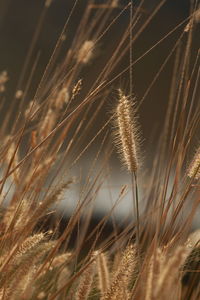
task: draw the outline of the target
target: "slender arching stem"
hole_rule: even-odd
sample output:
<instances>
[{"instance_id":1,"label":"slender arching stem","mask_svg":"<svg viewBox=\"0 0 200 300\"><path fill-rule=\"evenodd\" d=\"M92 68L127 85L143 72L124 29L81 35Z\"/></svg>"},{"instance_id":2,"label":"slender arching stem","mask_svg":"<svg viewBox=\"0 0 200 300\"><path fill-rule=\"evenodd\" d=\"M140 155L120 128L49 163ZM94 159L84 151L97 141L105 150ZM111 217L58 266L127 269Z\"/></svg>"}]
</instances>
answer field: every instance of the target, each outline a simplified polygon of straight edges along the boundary
<instances>
[{"instance_id":1,"label":"slender arching stem","mask_svg":"<svg viewBox=\"0 0 200 300\"><path fill-rule=\"evenodd\" d=\"M133 201L134 213L136 220L136 242L138 250L138 255L140 258L140 221L139 208L139 204L138 187L137 176L136 172L132 172L131 174L132 184L132 189Z\"/></svg>"}]
</instances>

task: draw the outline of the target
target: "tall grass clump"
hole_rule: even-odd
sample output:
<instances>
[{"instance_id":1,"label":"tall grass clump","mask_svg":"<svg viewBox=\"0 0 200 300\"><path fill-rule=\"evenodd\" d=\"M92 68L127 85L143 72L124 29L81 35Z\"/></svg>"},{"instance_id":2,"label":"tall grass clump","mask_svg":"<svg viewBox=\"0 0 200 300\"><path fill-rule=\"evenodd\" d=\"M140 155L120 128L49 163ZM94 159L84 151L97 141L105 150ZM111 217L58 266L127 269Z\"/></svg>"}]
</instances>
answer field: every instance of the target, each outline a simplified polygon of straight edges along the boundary
<instances>
[{"instance_id":1,"label":"tall grass clump","mask_svg":"<svg viewBox=\"0 0 200 300\"><path fill-rule=\"evenodd\" d=\"M119 91L119 101L113 116L115 121L115 140L120 153L121 153L122 160L126 166L129 172L131 172L132 180L135 179L135 204L134 206L136 211L137 227L137 237L138 251L139 249L139 213L138 194L137 177L137 173L139 166L139 154L138 131L135 119L134 111L131 105L133 106L127 96L126 97L120 89Z\"/></svg>"},{"instance_id":2,"label":"tall grass clump","mask_svg":"<svg viewBox=\"0 0 200 300\"><path fill-rule=\"evenodd\" d=\"M41 13L20 73L16 76L4 68L0 71L1 125L0 161L1 165L0 186L0 300L84 300L88 299L95 300L169 300L200 300L200 234L196 220L199 213L200 149L198 144L200 124L200 104L198 100L199 76L199 50L196 45L199 16L198 1L191 1L189 16L180 22L141 53L137 47L154 20L165 8L166 0L161 1L150 11L144 0L137 5L128 1L72 1L68 7L66 21L41 75L41 54L40 35L48 22L48 14L53 11L56 0L42 1ZM146 63L145 58L159 49L170 38L169 51L166 57L158 59L153 77L141 92L138 87L139 63ZM165 98L157 100L151 112L152 90L159 95L160 81L167 66L170 73L170 84L164 92ZM117 194L110 188L110 179L120 167L112 141L113 136L126 170L120 170L122 185L114 182ZM95 212L95 204L98 196L104 204L112 200L112 207L99 217ZM126 207L129 198L133 200L133 208L116 218L116 209ZM152 111L162 115L160 121L152 116ZM80 10L81 18L77 21L77 14ZM145 141L140 146L141 134ZM142 80L146 69L142 69ZM109 197L105 192L105 182Z\"/></svg>"}]
</instances>

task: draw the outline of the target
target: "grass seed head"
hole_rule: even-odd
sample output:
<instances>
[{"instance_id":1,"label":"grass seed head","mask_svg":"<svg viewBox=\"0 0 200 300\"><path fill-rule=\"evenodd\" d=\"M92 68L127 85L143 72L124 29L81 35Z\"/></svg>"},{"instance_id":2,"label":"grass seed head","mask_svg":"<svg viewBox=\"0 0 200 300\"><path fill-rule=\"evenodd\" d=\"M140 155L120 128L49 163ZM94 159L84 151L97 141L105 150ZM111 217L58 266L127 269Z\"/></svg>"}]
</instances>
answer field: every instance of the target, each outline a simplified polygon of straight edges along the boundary
<instances>
[{"instance_id":1,"label":"grass seed head","mask_svg":"<svg viewBox=\"0 0 200 300\"><path fill-rule=\"evenodd\" d=\"M0 93L1 93L5 91L5 85L9 78L8 77L7 71L4 71L0 73Z\"/></svg>"},{"instance_id":2,"label":"grass seed head","mask_svg":"<svg viewBox=\"0 0 200 300\"><path fill-rule=\"evenodd\" d=\"M114 117L116 130L115 131L115 141L121 155L122 160L125 165L130 172L135 172L139 169L138 148L138 132L136 123L135 118L135 113L133 108L133 104L131 103L129 98L119 89L119 100L118 104L114 113Z\"/></svg>"},{"instance_id":3,"label":"grass seed head","mask_svg":"<svg viewBox=\"0 0 200 300\"><path fill-rule=\"evenodd\" d=\"M200 147L199 147L196 152L194 157L188 169L188 172L187 173L190 178L193 178L194 177L197 181L200 177Z\"/></svg>"},{"instance_id":4,"label":"grass seed head","mask_svg":"<svg viewBox=\"0 0 200 300\"><path fill-rule=\"evenodd\" d=\"M92 40L88 40L86 41L85 41L79 50L77 56L77 62L80 63L87 64L91 59L93 57L94 43Z\"/></svg>"}]
</instances>

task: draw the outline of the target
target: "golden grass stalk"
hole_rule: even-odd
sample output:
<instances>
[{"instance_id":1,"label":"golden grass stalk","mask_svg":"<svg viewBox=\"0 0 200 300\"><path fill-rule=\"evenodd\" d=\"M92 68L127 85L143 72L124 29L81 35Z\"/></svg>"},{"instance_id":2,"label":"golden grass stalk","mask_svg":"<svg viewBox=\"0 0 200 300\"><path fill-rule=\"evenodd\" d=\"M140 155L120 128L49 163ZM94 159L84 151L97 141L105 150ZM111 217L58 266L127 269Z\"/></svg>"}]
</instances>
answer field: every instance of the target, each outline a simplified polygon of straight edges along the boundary
<instances>
[{"instance_id":1,"label":"golden grass stalk","mask_svg":"<svg viewBox=\"0 0 200 300\"><path fill-rule=\"evenodd\" d=\"M15 98L17 99L21 99L23 96L23 91L21 90L17 90L15 94Z\"/></svg>"},{"instance_id":2,"label":"golden grass stalk","mask_svg":"<svg viewBox=\"0 0 200 300\"><path fill-rule=\"evenodd\" d=\"M51 108L49 108L45 117L42 123L40 128L39 129L39 136L40 134L42 138L45 138L51 131L52 130L56 123L56 116L55 111Z\"/></svg>"},{"instance_id":3,"label":"golden grass stalk","mask_svg":"<svg viewBox=\"0 0 200 300\"><path fill-rule=\"evenodd\" d=\"M112 0L111 5L112 8L116 8L119 7L119 0Z\"/></svg>"},{"instance_id":4,"label":"golden grass stalk","mask_svg":"<svg viewBox=\"0 0 200 300\"><path fill-rule=\"evenodd\" d=\"M137 128L134 119L133 104L131 104L127 96L126 97L120 89L119 91L119 102L116 108L115 115L115 124L116 128L115 133L116 139L116 144L119 150L123 162L127 167L128 171L135 174L138 169L139 165L138 156L138 144L137 146L138 137Z\"/></svg>"},{"instance_id":5,"label":"golden grass stalk","mask_svg":"<svg viewBox=\"0 0 200 300\"><path fill-rule=\"evenodd\" d=\"M153 287L154 273L154 258L153 256L150 260L149 265L147 269L147 275L148 273L147 278L146 288L145 299L143 300L151 300L152 298Z\"/></svg>"},{"instance_id":6,"label":"golden grass stalk","mask_svg":"<svg viewBox=\"0 0 200 300\"><path fill-rule=\"evenodd\" d=\"M64 106L67 102L68 104L69 99L70 99L68 87L67 86L63 86L58 92L54 100L54 98L52 99L53 101L52 100L53 107L54 107L59 110L61 110Z\"/></svg>"},{"instance_id":7,"label":"golden grass stalk","mask_svg":"<svg viewBox=\"0 0 200 300\"><path fill-rule=\"evenodd\" d=\"M183 273L182 278L182 286L183 284L182 295L183 299L198 299L199 297L200 296L194 297L196 292L198 296L200 292L200 277L199 273L200 253L200 247L197 242L197 244L196 245L189 254L186 259L181 269L182 273Z\"/></svg>"},{"instance_id":8,"label":"golden grass stalk","mask_svg":"<svg viewBox=\"0 0 200 300\"><path fill-rule=\"evenodd\" d=\"M200 22L200 5L198 9L197 7L197 10L193 12L193 16L192 17L186 26L184 31L187 32L191 29L192 29L193 25L193 22L197 24Z\"/></svg>"},{"instance_id":9,"label":"golden grass stalk","mask_svg":"<svg viewBox=\"0 0 200 300\"><path fill-rule=\"evenodd\" d=\"M45 235L44 233L40 233L38 234L34 234L34 235L27 238L22 244L19 248L16 254L15 259L18 257L22 256L24 254L29 251L36 246L45 239Z\"/></svg>"},{"instance_id":10,"label":"golden grass stalk","mask_svg":"<svg viewBox=\"0 0 200 300\"><path fill-rule=\"evenodd\" d=\"M39 104L35 101L31 100L28 105L26 109L25 110L24 114L25 118L34 119L36 119L37 113L37 112L39 109Z\"/></svg>"},{"instance_id":11,"label":"golden grass stalk","mask_svg":"<svg viewBox=\"0 0 200 300\"><path fill-rule=\"evenodd\" d=\"M60 200L65 189L69 188L69 186L72 182L73 184L73 179L70 179L70 180L62 184L58 187L51 193L41 202L39 204L35 210L32 215L29 219L27 223L28 226L33 226L38 220L40 218L45 215L50 207L54 204Z\"/></svg>"},{"instance_id":12,"label":"golden grass stalk","mask_svg":"<svg viewBox=\"0 0 200 300\"><path fill-rule=\"evenodd\" d=\"M71 252L67 252L62 254L61 254L55 257L52 262L51 265L52 268L60 267L61 265L65 263L69 263L69 261L70 261L72 257L72 253Z\"/></svg>"},{"instance_id":13,"label":"golden grass stalk","mask_svg":"<svg viewBox=\"0 0 200 300\"><path fill-rule=\"evenodd\" d=\"M192 161L189 166L187 174L188 174L188 177L192 178L194 177L197 181L200 177L200 147L199 147L196 152Z\"/></svg>"},{"instance_id":14,"label":"golden grass stalk","mask_svg":"<svg viewBox=\"0 0 200 300\"><path fill-rule=\"evenodd\" d=\"M0 299L3 300L4 299L5 300L9 300L10 294L10 289L9 289L6 287L2 288L0 290Z\"/></svg>"},{"instance_id":15,"label":"golden grass stalk","mask_svg":"<svg viewBox=\"0 0 200 300\"><path fill-rule=\"evenodd\" d=\"M16 288L21 286L21 282L23 282L26 278L30 272L32 272L36 263L51 249L54 244L53 242L47 242L45 243L39 244L35 244L33 248L18 257L14 258L14 260L10 262L10 267L9 265L7 271L4 275L4 277L1 283L5 287L8 292L9 290L8 295L9 295L7 299L13 299L10 297L12 297L19 292Z\"/></svg>"},{"instance_id":16,"label":"golden grass stalk","mask_svg":"<svg viewBox=\"0 0 200 300\"><path fill-rule=\"evenodd\" d=\"M44 299L46 296L45 292L41 291L43 292L41 292L37 295L37 299Z\"/></svg>"},{"instance_id":17,"label":"golden grass stalk","mask_svg":"<svg viewBox=\"0 0 200 300\"><path fill-rule=\"evenodd\" d=\"M5 213L2 220L4 225L7 230L7 231L11 233L14 228L15 232L20 231L23 227L25 220L27 220L29 208L30 208L30 204L26 198L22 199L23 200L15 198L16 202L8 207L8 208Z\"/></svg>"},{"instance_id":18,"label":"golden grass stalk","mask_svg":"<svg viewBox=\"0 0 200 300\"><path fill-rule=\"evenodd\" d=\"M73 253L67 252L66 253L60 254L54 257L52 261L51 259L45 266L41 265L40 268L42 268L42 272L39 275L39 277L45 276L45 275L48 271L52 271L56 269L60 268L60 270L65 269L67 263L68 265L71 262L72 254Z\"/></svg>"},{"instance_id":19,"label":"golden grass stalk","mask_svg":"<svg viewBox=\"0 0 200 300\"><path fill-rule=\"evenodd\" d=\"M162 297L168 297L168 294L171 289L175 295L178 289L178 282L180 285L180 273L177 271L181 268L180 267L184 262L187 254L187 250L184 246L177 247L173 254L170 258L165 257L165 261L164 266L162 263L163 268L162 269L161 268L156 281L156 285L154 291L154 295L155 299L159 299Z\"/></svg>"},{"instance_id":20,"label":"golden grass stalk","mask_svg":"<svg viewBox=\"0 0 200 300\"><path fill-rule=\"evenodd\" d=\"M87 64L92 58L93 57L94 43L92 40L86 40L81 47L78 52L77 57L77 62L80 63Z\"/></svg>"},{"instance_id":21,"label":"golden grass stalk","mask_svg":"<svg viewBox=\"0 0 200 300\"><path fill-rule=\"evenodd\" d=\"M14 280L15 280L16 276L16 274L18 279L19 279L19 275L24 276L29 270L33 264L37 262L42 255L53 247L54 243L52 242L48 242L42 243L40 244L39 242L37 243L32 244L31 248L26 251L24 249L16 254L7 265L6 269L8 273L9 281Z\"/></svg>"},{"instance_id":22,"label":"golden grass stalk","mask_svg":"<svg viewBox=\"0 0 200 300\"><path fill-rule=\"evenodd\" d=\"M105 253L99 253L99 255L97 257L97 267L99 282L99 288L101 292L102 295L107 291L110 285L110 276L108 268L108 264L107 257Z\"/></svg>"},{"instance_id":23,"label":"golden grass stalk","mask_svg":"<svg viewBox=\"0 0 200 300\"><path fill-rule=\"evenodd\" d=\"M7 71L2 71L0 74L0 93L4 92L5 90L5 85L9 78L8 77Z\"/></svg>"},{"instance_id":24,"label":"golden grass stalk","mask_svg":"<svg viewBox=\"0 0 200 300\"><path fill-rule=\"evenodd\" d=\"M59 290L69 278L70 277L70 273L71 273L69 269L66 267L65 267L61 269L59 273L59 276L57 282L57 289Z\"/></svg>"},{"instance_id":25,"label":"golden grass stalk","mask_svg":"<svg viewBox=\"0 0 200 300\"><path fill-rule=\"evenodd\" d=\"M137 229L136 236L138 251L138 255L140 256L139 244L140 242L140 236L139 205L138 194L137 171L139 167L138 150L138 133L135 118L135 113L133 109L133 104L130 103L130 99L126 96L124 94L120 89L119 92L119 102L114 113L116 129L115 133L116 141L117 146L121 155L122 160L127 167L128 171L130 171L132 176L132 188L134 208L136 215ZM135 196L133 187L135 184Z\"/></svg>"},{"instance_id":26,"label":"golden grass stalk","mask_svg":"<svg viewBox=\"0 0 200 300\"><path fill-rule=\"evenodd\" d=\"M199 51L196 58L189 53L192 49L193 29L199 21L200 10L194 2L188 25L185 29L189 34L184 33L185 20L174 28L134 62L132 57L133 44L165 2L162 0L151 15L145 17L145 22L142 26L143 3L138 7L133 8L131 1L125 6L121 5L118 0L109 0L107 4L93 4L90 0L85 6L85 12L74 36L71 46L67 44L68 34L76 7L80 1L75 0L72 8L54 51L36 90L32 81L33 76L37 79L37 65L40 69L40 59L35 57L39 43L40 31L43 27L46 13L53 0L44 0L42 11L23 70L16 88L11 106L6 105L10 99L9 93L4 93L8 79L7 72L0 73L0 90L2 114L7 110L7 114L3 120L0 133L3 146L0 150L1 154L2 170L6 162L8 168L2 179L1 196L2 204L8 199L4 192L9 184L8 176L12 175L14 179L10 188L15 190L11 201L0 207L0 300L33 300L37 299L60 300L84 299L121 300L189 299L194 300L199 299L200 293L195 286L199 286L199 260L200 250L196 239L192 242L192 251L185 260L187 246L175 248L175 242L180 245L189 232L196 206L183 224L178 219L188 195L196 197L196 193L190 193L190 187L197 186L189 184L188 190L181 186L182 165L189 145L197 129L198 109L195 102L196 98L197 69L199 58ZM74 180L60 185L62 171L73 172L72 168L104 129L109 121L88 142L82 151L82 146L93 131L93 126L106 98L111 92L111 86L130 69L130 97L119 90L119 102L115 110L116 140L123 162L132 176L132 187L137 223L137 246L128 246L123 253L120 245L133 238L132 224L123 223L124 230L119 232L117 224L113 218L114 229L109 236L101 241L104 226L112 215L114 207L87 237L92 210L86 208L94 201L103 181L103 172L98 174L90 185L90 176L85 180L85 170L81 176L80 188L85 181L77 206L66 227L62 228L61 215L51 221L48 212L51 206L59 201L61 194ZM141 219L144 230L140 240L137 176L140 163L140 153L134 107L130 98L132 87L132 66L177 30L182 30L188 41L182 40L182 35L157 73L144 96L142 102L159 76L165 64L177 48L173 85L166 124L172 122L172 131L168 125L170 144L160 148L161 138L152 169L152 182L144 184L148 202L154 204L147 206ZM106 55L102 60L102 68L89 71L89 66L84 70L85 65L91 61L95 53L97 43L104 43L121 18L130 9L130 23L119 37L111 55L105 51ZM31 235L35 232L46 231L50 224L54 228L53 235L59 239L55 242L46 242L44 233ZM113 253L115 259L119 257L113 272L109 271L107 259L103 251L109 250ZM189 174L192 179L199 179L199 156L195 156ZM91 167L91 174L100 155L104 153L103 144L107 141L106 134ZM120 65L130 49L130 64L127 69ZM88 264L84 265L86 248L90 241L92 236L92 244L89 250ZM105 149L106 158L101 167L102 172L107 163L110 149ZM80 92L83 82L78 78L83 78L84 88L77 101L72 101ZM181 293L181 297L177 296L182 283L187 293ZM3 140L9 132L11 140L5 146ZM172 211L172 226L168 226L168 213ZM95 258L91 255L97 246L100 250ZM95 274L98 272L100 292L97 286ZM143 265L140 264L138 253L142 253ZM169 150L169 160L165 160L164 153ZM74 241L74 231L76 236L75 247L69 248ZM50 169L53 165L58 169L52 174ZM192 288L197 296L190 298ZM157 213L161 203L161 218ZM119 66L123 71L115 75ZM95 103L99 98L99 103L95 112ZM115 45L107 43L108 49ZM28 75L28 67L33 66ZM173 183L174 166L176 171ZM58 168L56 162L61 158ZM29 102L29 96L35 100ZM84 226L82 231L82 213ZM109 256L108 262L113 259Z\"/></svg>"},{"instance_id":27,"label":"golden grass stalk","mask_svg":"<svg viewBox=\"0 0 200 300\"><path fill-rule=\"evenodd\" d=\"M77 288L77 291L75 295L75 300L84 300L88 299L89 293L91 292L92 286L93 281L96 270L96 262L95 260L91 262L91 263L83 273L81 276L79 284Z\"/></svg>"},{"instance_id":28,"label":"golden grass stalk","mask_svg":"<svg viewBox=\"0 0 200 300\"><path fill-rule=\"evenodd\" d=\"M127 294L128 285L129 285L131 277L132 272L133 273L135 265L136 265L136 248L131 245L130 244L125 250L123 254L121 262L118 268L114 274L113 273L113 278L110 287L107 292L106 292L102 298L102 300L111 300L116 299L118 295L122 295ZM122 298L117 298L120 299Z\"/></svg>"},{"instance_id":29,"label":"golden grass stalk","mask_svg":"<svg viewBox=\"0 0 200 300\"><path fill-rule=\"evenodd\" d=\"M46 0L45 3L45 7L49 7L51 5L52 1L53 0Z\"/></svg>"},{"instance_id":30,"label":"golden grass stalk","mask_svg":"<svg viewBox=\"0 0 200 300\"><path fill-rule=\"evenodd\" d=\"M198 229L196 230L189 235L187 240L185 244L186 246L187 247L191 249L195 247L196 245L200 245L200 229Z\"/></svg>"},{"instance_id":31,"label":"golden grass stalk","mask_svg":"<svg viewBox=\"0 0 200 300\"><path fill-rule=\"evenodd\" d=\"M33 292L34 288L34 285L33 287L32 283L34 280L35 270L35 266L33 266L26 275L22 277L22 278L17 285L17 288L15 290L15 298L24 300L31 296Z\"/></svg>"},{"instance_id":32,"label":"golden grass stalk","mask_svg":"<svg viewBox=\"0 0 200 300\"><path fill-rule=\"evenodd\" d=\"M13 140L9 145L9 147L6 156L6 162L8 166L11 162L12 163L12 167L17 167L15 166L19 163L19 159L18 148L15 142ZM17 170L12 174L13 176L13 180L14 178L15 183L19 183L20 178L20 174L19 170ZM6 138L9 140L11 140L11 137Z\"/></svg>"},{"instance_id":33,"label":"golden grass stalk","mask_svg":"<svg viewBox=\"0 0 200 300\"><path fill-rule=\"evenodd\" d=\"M75 85L74 86L72 90L72 98L73 100L76 96L77 95L78 95L81 90L82 86L82 79L79 79Z\"/></svg>"}]
</instances>

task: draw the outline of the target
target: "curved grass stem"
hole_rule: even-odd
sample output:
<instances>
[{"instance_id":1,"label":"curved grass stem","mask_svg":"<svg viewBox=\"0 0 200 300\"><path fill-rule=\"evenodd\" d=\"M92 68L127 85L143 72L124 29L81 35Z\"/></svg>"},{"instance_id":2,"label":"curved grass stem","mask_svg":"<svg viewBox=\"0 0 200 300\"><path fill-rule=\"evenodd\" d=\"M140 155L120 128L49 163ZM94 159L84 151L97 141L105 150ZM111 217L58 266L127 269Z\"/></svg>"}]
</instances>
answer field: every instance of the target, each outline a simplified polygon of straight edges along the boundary
<instances>
[{"instance_id":1,"label":"curved grass stem","mask_svg":"<svg viewBox=\"0 0 200 300\"><path fill-rule=\"evenodd\" d=\"M140 262L140 222L139 207L139 203L138 186L137 176L136 172L133 172L131 173L132 187L133 203L134 213L136 221L136 243L138 251L138 257L139 265L141 265Z\"/></svg>"}]
</instances>

